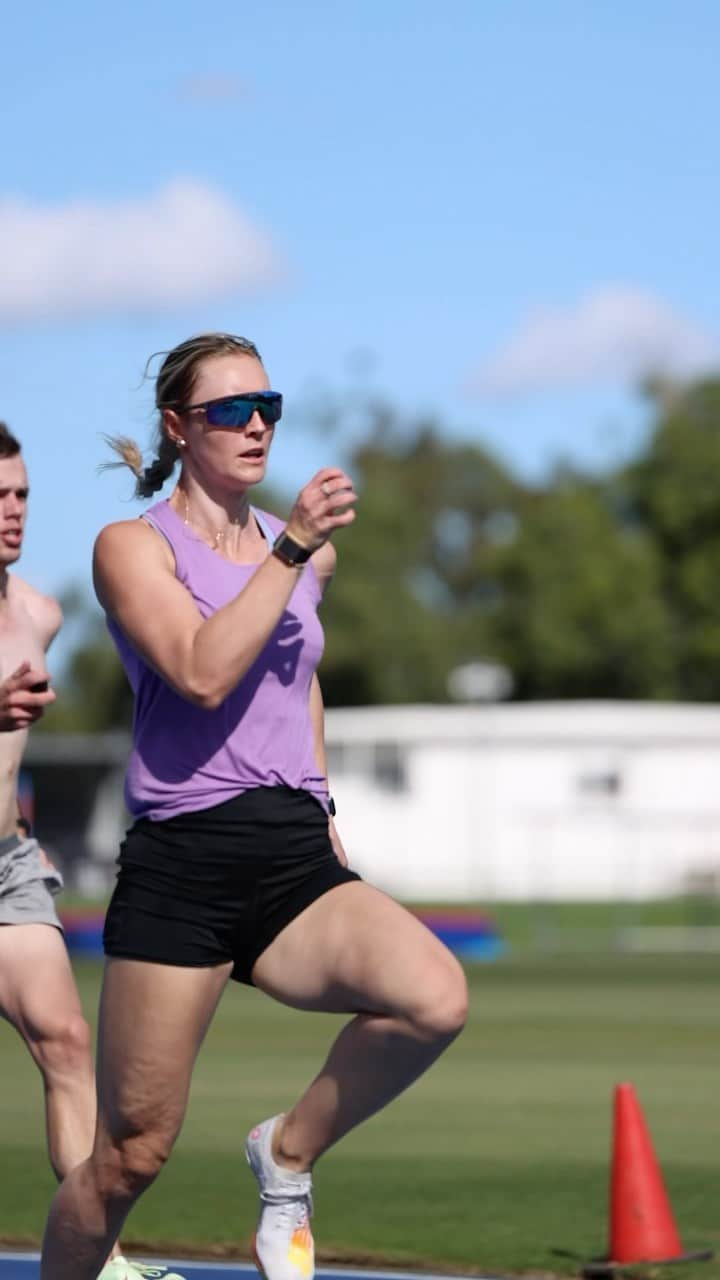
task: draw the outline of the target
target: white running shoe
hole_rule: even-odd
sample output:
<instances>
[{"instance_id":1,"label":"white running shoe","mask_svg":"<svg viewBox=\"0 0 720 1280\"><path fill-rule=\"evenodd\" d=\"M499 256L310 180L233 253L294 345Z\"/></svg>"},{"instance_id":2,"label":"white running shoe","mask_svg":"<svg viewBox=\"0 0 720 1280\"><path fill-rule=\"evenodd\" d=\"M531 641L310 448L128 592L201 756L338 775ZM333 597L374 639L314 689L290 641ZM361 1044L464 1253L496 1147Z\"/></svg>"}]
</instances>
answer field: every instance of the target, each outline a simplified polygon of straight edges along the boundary
<instances>
[{"instance_id":1,"label":"white running shoe","mask_svg":"<svg viewBox=\"0 0 720 1280\"><path fill-rule=\"evenodd\" d=\"M177 1273L171 1272L164 1266L152 1265L128 1260L123 1255L118 1255L107 1262L99 1274L98 1280L186 1280Z\"/></svg>"},{"instance_id":2,"label":"white running shoe","mask_svg":"<svg viewBox=\"0 0 720 1280\"><path fill-rule=\"evenodd\" d=\"M312 1211L312 1176L309 1172L299 1173L278 1166L272 1155L272 1137L275 1124L282 1116L275 1116L253 1128L247 1138L246 1149L247 1160L259 1184L261 1207L254 1243L255 1260L266 1280L311 1280L314 1275L314 1244L310 1226Z\"/></svg>"}]
</instances>

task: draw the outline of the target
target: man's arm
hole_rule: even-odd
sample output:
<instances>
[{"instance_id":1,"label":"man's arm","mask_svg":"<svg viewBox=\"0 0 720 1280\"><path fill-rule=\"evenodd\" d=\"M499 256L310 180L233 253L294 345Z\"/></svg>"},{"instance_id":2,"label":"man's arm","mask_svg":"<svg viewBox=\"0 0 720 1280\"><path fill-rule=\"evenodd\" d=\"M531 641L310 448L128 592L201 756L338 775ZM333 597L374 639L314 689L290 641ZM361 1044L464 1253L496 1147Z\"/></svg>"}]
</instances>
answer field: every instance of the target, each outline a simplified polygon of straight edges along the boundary
<instances>
[{"instance_id":1,"label":"man's arm","mask_svg":"<svg viewBox=\"0 0 720 1280\"><path fill-rule=\"evenodd\" d=\"M29 661L24 661L4 680L0 682L0 732L10 732L27 728L42 715L45 707L55 701L56 695L49 687L48 672L35 666ZM62 625L62 613L58 601L38 591L23 579L13 575L12 580L14 596L21 604L32 624L36 639L43 651L47 650Z\"/></svg>"},{"instance_id":2,"label":"man's arm","mask_svg":"<svg viewBox=\"0 0 720 1280\"><path fill-rule=\"evenodd\" d=\"M0 683L0 732L10 732L27 728L42 715L45 707L55 701L56 695L48 686L46 672L33 669L28 661L22 663L12 674Z\"/></svg>"}]
</instances>

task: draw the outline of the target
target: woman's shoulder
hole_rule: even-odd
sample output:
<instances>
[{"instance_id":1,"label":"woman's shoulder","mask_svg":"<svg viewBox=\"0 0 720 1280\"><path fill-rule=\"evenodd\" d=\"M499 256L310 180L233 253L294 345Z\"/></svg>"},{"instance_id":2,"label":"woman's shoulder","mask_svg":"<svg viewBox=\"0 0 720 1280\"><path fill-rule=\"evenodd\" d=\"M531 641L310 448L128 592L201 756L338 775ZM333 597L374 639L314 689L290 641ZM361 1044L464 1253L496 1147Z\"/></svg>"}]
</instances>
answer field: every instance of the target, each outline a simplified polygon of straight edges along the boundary
<instances>
[{"instance_id":1,"label":"woman's shoulder","mask_svg":"<svg viewBox=\"0 0 720 1280\"><path fill-rule=\"evenodd\" d=\"M136 549L143 555L152 554L153 548L157 549L158 554L166 559L169 548L163 519L157 519L157 508L164 504L159 504L134 518L110 523L104 526L96 537L94 550L95 560L104 560L131 555ZM158 533L165 535L159 538Z\"/></svg>"},{"instance_id":2,"label":"woman's shoulder","mask_svg":"<svg viewBox=\"0 0 720 1280\"><path fill-rule=\"evenodd\" d=\"M145 538L151 532L149 523L139 517L113 522L106 525L100 530L96 537L95 547L111 547Z\"/></svg>"},{"instance_id":3,"label":"woman's shoulder","mask_svg":"<svg viewBox=\"0 0 720 1280\"><path fill-rule=\"evenodd\" d=\"M178 519L166 499L155 503L134 517L129 519L112 522L104 526L98 535L98 539L109 540L121 540L125 537L133 538L140 531L141 537L151 528L165 529L172 526L173 520Z\"/></svg>"}]
</instances>

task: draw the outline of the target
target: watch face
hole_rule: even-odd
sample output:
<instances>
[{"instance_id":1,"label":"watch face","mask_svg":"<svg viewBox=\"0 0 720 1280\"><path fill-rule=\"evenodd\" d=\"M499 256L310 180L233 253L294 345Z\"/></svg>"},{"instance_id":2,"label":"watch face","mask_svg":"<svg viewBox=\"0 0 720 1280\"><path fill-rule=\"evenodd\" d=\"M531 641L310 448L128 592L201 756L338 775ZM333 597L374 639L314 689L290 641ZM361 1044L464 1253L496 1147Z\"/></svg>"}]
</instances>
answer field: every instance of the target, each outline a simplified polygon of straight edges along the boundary
<instances>
[{"instance_id":1,"label":"watch face","mask_svg":"<svg viewBox=\"0 0 720 1280\"><path fill-rule=\"evenodd\" d=\"M274 545L274 550L284 559L289 563L294 564L303 564L310 558L311 552L309 549L304 547L288 535L283 533L279 536Z\"/></svg>"}]
</instances>

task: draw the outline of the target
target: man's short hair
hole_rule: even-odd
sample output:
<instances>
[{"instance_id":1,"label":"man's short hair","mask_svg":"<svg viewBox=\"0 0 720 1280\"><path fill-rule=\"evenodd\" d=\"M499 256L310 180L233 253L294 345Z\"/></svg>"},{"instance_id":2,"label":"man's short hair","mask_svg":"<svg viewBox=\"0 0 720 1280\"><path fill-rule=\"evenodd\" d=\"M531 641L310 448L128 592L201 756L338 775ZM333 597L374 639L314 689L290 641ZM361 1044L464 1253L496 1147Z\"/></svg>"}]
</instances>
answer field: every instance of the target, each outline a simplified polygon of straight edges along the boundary
<instances>
[{"instance_id":1,"label":"man's short hair","mask_svg":"<svg viewBox=\"0 0 720 1280\"><path fill-rule=\"evenodd\" d=\"M9 429L5 423L0 421L0 458L7 458L15 456L21 452L21 446L19 442Z\"/></svg>"}]
</instances>

